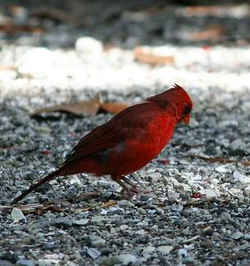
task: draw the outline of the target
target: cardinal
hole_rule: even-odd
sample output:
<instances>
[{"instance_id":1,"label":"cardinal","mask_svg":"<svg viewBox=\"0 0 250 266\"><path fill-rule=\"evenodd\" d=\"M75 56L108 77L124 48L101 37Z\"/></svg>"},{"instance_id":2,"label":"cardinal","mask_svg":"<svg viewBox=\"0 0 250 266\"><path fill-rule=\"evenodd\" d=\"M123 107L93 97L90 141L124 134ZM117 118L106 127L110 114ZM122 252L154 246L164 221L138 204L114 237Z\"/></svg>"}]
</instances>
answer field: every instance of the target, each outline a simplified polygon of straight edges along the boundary
<instances>
[{"instance_id":1,"label":"cardinal","mask_svg":"<svg viewBox=\"0 0 250 266\"><path fill-rule=\"evenodd\" d=\"M72 151L60 168L45 177L31 186L19 196L11 202L15 204L43 184L52 180L60 176L65 176L82 173L90 173L97 176L110 175L112 180L118 183L129 195L134 194L140 191L126 176L138 170L143 167L159 154L169 141L173 135L176 125L183 120L188 125L191 116L191 112L193 104L191 99L187 92L180 86L176 84L172 88L160 94L147 98L144 102L128 107L116 115L106 123L97 127L82 138Z\"/></svg>"}]
</instances>

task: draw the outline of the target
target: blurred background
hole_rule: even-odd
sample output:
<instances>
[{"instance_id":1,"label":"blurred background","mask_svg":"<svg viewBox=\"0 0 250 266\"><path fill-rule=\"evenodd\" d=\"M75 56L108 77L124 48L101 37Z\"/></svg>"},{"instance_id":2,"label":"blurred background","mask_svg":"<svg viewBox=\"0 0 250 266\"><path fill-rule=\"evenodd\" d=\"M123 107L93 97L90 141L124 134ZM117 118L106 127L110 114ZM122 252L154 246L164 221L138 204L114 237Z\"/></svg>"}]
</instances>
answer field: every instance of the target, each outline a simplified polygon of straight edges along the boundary
<instances>
[{"instance_id":1,"label":"blurred background","mask_svg":"<svg viewBox=\"0 0 250 266\"><path fill-rule=\"evenodd\" d=\"M30 0L16 1L2 1L0 7L0 37L1 43L8 41L17 41L21 44L37 44L42 42L43 45L53 47L60 46L69 47L73 45L79 36L85 34L99 39L106 43L114 43L128 47L133 47L139 44L162 44L167 42L182 45L188 44L197 45L204 43L213 43L241 44L248 43L249 39L246 29L249 23L249 1L235 1L223 0L219 1L209 0L191 0L187 1L177 0L135 0L131 1L113 0L106 1L98 0L66 0L62 1L54 0L35 1ZM66 33L70 33L69 37Z\"/></svg>"}]
</instances>

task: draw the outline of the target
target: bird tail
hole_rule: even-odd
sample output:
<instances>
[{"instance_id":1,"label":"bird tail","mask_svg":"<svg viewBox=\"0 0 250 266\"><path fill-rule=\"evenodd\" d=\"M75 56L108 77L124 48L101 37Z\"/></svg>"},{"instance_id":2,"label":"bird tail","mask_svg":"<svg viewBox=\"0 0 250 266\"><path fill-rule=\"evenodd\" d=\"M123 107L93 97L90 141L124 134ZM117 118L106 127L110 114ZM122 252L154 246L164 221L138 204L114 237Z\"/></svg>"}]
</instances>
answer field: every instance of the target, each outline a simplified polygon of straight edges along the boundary
<instances>
[{"instance_id":1,"label":"bird tail","mask_svg":"<svg viewBox=\"0 0 250 266\"><path fill-rule=\"evenodd\" d=\"M52 180L56 177L60 175L60 171L58 170L57 170L53 172L42 179L36 183L31 185L27 190L23 191L21 195L15 198L11 203L11 205L15 204L21 200L27 195L38 188L40 186L43 184Z\"/></svg>"}]
</instances>

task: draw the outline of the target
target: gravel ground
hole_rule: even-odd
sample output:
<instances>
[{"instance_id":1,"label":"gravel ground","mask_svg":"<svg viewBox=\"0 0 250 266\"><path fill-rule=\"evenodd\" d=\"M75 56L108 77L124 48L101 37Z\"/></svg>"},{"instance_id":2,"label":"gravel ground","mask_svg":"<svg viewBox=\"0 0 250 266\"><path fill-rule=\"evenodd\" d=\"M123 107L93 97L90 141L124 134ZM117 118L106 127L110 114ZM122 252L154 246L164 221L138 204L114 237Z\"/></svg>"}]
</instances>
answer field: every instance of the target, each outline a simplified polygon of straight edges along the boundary
<instances>
[{"instance_id":1,"label":"gravel ground","mask_svg":"<svg viewBox=\"0 0 250 266\"><path fill-rule=\"evenodd\" d=\"M156 12L125 12L113 21L102 22L91 28L81 28L48 20L31 20L47 29L43 34L20 33L12 35L1 33L0 70L0 217L0 265L144 265L250 265L250 99L249 6L243 6L222 9L218 14L197 16L184 8L170 8ZM111 115L101 113L91 117L76 117L72 115L57 113L34 118L30 115L33 110L55 104L89 99L100 93L103 100L136 103L148 96L164 90L174 83L184 86L193 99L194 107L190 126L180 125L167 148L154 160L143 169L130 176L131 180L151 189L151 193L138 195L129 201L121 197L119 186L107 178L98 178L84 174L46 184L38 191L31 194L15 208L9 206L10 201L29 185L57 167L80 138L90 130L110 119ZM174 57L174 64L153 67L135 60L134 48L141 45L151 53ZM193 37L192 33L202 31L210 25L223 25L224 33L216 37L209 35L208 40ZM22 19L29 22L29 14L24 12ZM109 50L103 44L111 44Z\"/></svg>"}]
</instances>

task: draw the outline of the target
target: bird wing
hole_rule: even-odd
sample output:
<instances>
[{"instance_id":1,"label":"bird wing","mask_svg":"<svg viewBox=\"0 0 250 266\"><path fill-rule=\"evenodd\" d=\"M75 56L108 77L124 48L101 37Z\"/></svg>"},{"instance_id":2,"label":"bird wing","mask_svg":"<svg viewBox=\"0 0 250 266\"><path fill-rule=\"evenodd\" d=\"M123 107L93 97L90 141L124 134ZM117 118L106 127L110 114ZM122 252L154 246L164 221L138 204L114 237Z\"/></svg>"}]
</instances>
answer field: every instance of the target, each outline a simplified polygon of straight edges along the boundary
<instances>
[{"instance_id":1,"label":"bird wing","mask_svg":"<svg viewBox=\"0 0 250 266\"><path fill-rule=\"evenodd\" d=\"M74 147L71 154L69 155L64 164L80 158L100 152L105 150L110 149L119 144L131 138L138 138L143 129L146 127L155 114L156 110L154 103L142 103L130 107L121 112L112 118L110 121L103 125L99 126L82 138L78 144Z\"/></svg>"},{"instance_id":2,"label":"bird wing","mask_svg":"<svg viewBox=\"0 0 250 266\"><path fill-rule=\"evenodd\" d=\"M99 126L92 131L81 139L79 143L74 147L72 151L69 155L64 164L77 159L102 151L106 149L111 148L116 145L119 141L119 136L118 131L115 135L113 128L112 130L112 125L106 124L105 125Z\"/></svg>"}]
</instances>

